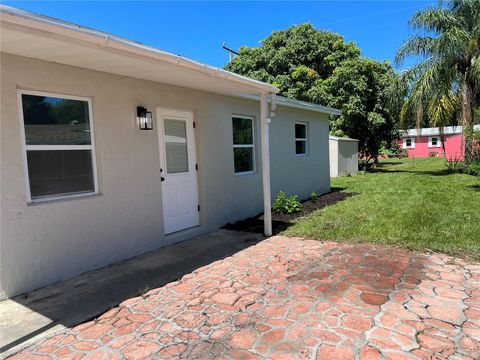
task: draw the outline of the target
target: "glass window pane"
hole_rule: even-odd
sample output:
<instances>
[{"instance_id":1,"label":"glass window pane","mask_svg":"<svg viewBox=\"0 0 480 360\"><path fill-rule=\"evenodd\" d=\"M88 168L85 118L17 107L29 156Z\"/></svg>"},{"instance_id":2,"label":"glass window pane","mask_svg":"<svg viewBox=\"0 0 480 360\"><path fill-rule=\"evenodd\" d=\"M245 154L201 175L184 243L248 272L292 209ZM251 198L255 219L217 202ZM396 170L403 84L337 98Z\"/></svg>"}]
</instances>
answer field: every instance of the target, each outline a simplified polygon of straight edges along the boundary
<instances>
[{"instance_id":1,"label":"glass window pane","mask_svg":"<svg viewBox=\"0 0 480 360\"><path fill-rule=\"evenodd\" d=\"M233 133L233 143L236 145L253 145L253 122L251 119L232 117Z\"/></svg>"},{"instance_id":2,"label":"glass window pane","mask_svg":"<svg viewBox=\"0 0 480 360\"><path fill-rule=\"evenodd\" d=\"M40 151L27 151L27 157L31 195L32 199L47 196L72 194L86 192L95 192L92 159L92 155L90 150L42 150Z\"/></svg>"},{"instance_id":3,"label":"glass window pane","mask_svg":"<svg viewBox=\"0 0 480 360\"><path fill-rule=\"evenodd\" d=\"M249 148L234 148L234 163L235 173L248 172L253 172L253 148L247 147Z\"/></svg>"},{"instance_id":4,"label":"glass window pane","mask_svg":"<svg viewBox=\"0 0 480 360\"><path fill-rule=\"evenodd\" d=\"M188 172L188 154L187 149L186 126L185 121L165 119L164 121L165 137L165 145L167 168L167 173L171 174L174 173Z\"/></svg>"},{"instance_id":5,"label":"glass window pane","mask_svg":"<svg viewBox=\"0 0 480 360\"><path fill-rule=\"evenodd\" d=\"M304 124L295 124L295 138L306 139L306 125Z\"/></svg>"},{"instance_id":6,"label":"glass window pane","mask_svg":"<svg viewBox=\"0 0 480 360\"><path fill-rule=\"evenodd\" d=\"M295 142L296 150L296 154L306 154L306 141L302 140L298 140Z\"/></svg>"},{"instance_id":7,"label":"glass window pane","mask_svg":"<svg viewBox=\"0 0 480 360\"><path fill-rule=\"evenodd\" d=\"M26 145L91 145L89 121L88 106L88 101L74 100L41 96L22 94L22 101L25 129Z\"/></svg>"}]
</instances>

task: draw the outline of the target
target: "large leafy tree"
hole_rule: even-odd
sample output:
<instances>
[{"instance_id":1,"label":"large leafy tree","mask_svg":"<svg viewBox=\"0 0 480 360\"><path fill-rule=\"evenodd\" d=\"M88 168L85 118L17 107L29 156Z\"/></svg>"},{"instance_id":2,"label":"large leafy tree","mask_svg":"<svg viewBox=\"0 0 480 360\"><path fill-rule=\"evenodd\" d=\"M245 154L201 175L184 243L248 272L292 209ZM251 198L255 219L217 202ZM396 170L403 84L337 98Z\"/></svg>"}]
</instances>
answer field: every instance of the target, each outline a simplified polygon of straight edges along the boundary
<instances>
[{"instance_id":1,"label":"large leafy tree","mask_svg":"<svg viewBox=\"0 0 480 360\"><path fill-rule=\"evenodd\" d=\"M381 146L390 147L398 135L398 116L402 102L402 94L398 94L398 76L387 62L382 63L369 59L361 58L356 60L350 60L343 62L341 66L336 69L333 75L325 80L319 81L310 89L308 93L311 100L317 103L322 103L342 109L342 115L332 119L330 124L331 132L336 135L346 134L353 138L359 139L359 152L367 162L377 160Z\"/></svg>"},{"instance_id":2,"label":"large leafy tree","mask_svg":"<svg viewBox=\"0 0 480 360\"><path fill-rule=\"evenodd\" d=\"M242 46L239 51L239 56L225 66L226 69L259 80L273 84L279 88L281 95L300 100L309 100L307 92L317 79L325 79L332 75L334 71L343 61L351 59L359 59L360 51L353 42L346 43L340 35L330 32L315 29L311 24L296 25L285 30L273 32L269 37L263 40L260 47L252 48Z\"/></svg>"},{"instance_id":3,"label":"large leafy tree","mask_svg":"<svg viewBox=\"0 0 480 360\"><path fill-rule=\"evenodd\" d=\"M342 116L331 119L331 131L336 134L349 136L358 139L360 151L367 160L376 159L381 145L389 145L397 135L398 105L388 100L401 97L390 97L391 90L396 82L396 75L390 65L361 57L359 50L353 42L346 43L340 35L330 32L315 29L311 24L303 24L280 31L276 31L263 41L260 47L255 48L241 47L239 53L241 54L225 66L228 70L260 80L271 83L280 88L280 94L287 97L332 106L343 110Z\"/></svg>"},{"instance_id":4,"label":"large leafy tree","mask_svg":"<svg viewBox=\"0 0 480 360\"><path fill-rule=\"evenodd\" d=\"M413 57L420 60L413 66L403 72L402 78L409 87L409 93L402 109L401 117L405 119L415 117L418 128L422 126L425 119L429 120L430 125L440 127L457 123L464 126L465 152L465 160L470 162L472 153L472 133L475 120L475 110L479 105L480 91L480 0L452 0L440 2L435 6L416 12L410 20L410 25L418 32L406 40L397 53L396 60L399 64L408 57Z\"/></svg>"}]
</instances>

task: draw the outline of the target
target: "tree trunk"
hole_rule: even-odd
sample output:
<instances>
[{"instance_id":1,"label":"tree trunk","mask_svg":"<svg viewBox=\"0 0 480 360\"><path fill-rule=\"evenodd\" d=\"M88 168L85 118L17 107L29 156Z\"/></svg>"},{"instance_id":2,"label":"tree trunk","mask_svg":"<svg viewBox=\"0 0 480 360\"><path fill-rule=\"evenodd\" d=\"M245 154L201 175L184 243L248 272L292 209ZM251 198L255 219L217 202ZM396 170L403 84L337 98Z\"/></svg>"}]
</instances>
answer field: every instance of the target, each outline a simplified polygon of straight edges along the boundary
<instances>
[{"instance_id":1,"label":"tree trunk","mask_svg":"<svg viewBox=\"0 0 480 360\"><path fill-rule=\"evenodd\" d=\"M473 88L468 82L466 78L462 95L462 116L463 136L464 158L466 164L470 163L473 159L472 160L473 150L473 130L474 108Z\"/></svg>"}]
</instances>

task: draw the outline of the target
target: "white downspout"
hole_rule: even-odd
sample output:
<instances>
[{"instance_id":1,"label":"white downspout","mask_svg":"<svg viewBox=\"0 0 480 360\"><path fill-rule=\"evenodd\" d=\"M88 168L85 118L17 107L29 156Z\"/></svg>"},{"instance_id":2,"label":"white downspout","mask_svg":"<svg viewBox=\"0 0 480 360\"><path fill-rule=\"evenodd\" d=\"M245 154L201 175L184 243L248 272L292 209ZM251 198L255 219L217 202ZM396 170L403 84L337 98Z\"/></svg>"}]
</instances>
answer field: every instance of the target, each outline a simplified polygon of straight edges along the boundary
<instances>
[{"instance_id":1,"label":"white downspout","mask_svg":"<svg viewBox=\"0 0 480 360\"><path fill-rule=\"evenodd\" d=\"M260 97L261 130L262 140L261 139L262 151L262 173L263 187L264 209L264 236L272 236L272 225L271 202L270 172L269 130L269 126L271 121L269 110L268 94L263 93Z\"/></svg>"}]
</instances>

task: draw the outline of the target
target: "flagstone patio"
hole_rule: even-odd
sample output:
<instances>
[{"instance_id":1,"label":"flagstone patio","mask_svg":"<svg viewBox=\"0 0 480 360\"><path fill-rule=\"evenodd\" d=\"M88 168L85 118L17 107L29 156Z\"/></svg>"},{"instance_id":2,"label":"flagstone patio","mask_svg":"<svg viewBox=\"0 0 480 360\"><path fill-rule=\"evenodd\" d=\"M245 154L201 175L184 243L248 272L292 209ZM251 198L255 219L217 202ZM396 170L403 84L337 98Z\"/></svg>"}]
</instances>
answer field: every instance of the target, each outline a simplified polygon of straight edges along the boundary
<instances>
[{"instance_id":1,"label":"flagstone patio","mask_svg":"<svg viewBox=\"0 0 480 360\"><path fill-rule=\"evenodd\" d=\"M314 241L276 236L228 257L198 269L175 282L149 291L142 296L129 299L94 320L64 331L22 351L11 358L26 359L121 359L165 358L214 359L480 359L480 267L447 256L413 253L389 247Z\"/></svg>"}]
</instances>

